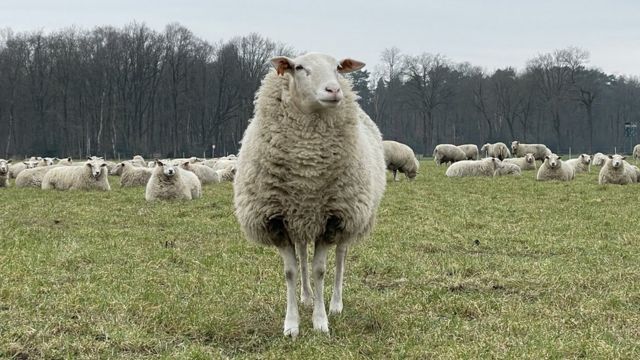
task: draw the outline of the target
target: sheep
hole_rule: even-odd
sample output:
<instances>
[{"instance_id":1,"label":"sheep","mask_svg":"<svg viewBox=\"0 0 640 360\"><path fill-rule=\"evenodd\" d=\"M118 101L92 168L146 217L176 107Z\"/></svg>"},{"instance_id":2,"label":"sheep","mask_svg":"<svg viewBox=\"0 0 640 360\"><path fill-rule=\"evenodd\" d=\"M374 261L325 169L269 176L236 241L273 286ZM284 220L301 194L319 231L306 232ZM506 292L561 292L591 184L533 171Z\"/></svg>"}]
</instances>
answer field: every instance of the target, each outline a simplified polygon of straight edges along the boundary
<instances>
[{"instance_id":1,"label":"sheep","mask_svg":"<svg viewBox=\"0 0 640 360\"><path fill-rule=\"evenodd\" d=\"M73 165L73 162L71 157L66 157L68 158L58 159L60 158L55 158L57 161L56 165Z\"/></svg>"},{"instance_id":2,"label":"sheep","mask_svg":"<svg viewBox=\"0 0 640 360\"><path fill-rule=\"evenodd\" d=\"M33 160L29 159L15 164L11 164L9 167L9 178L16 178L20 172L26 169L30 169L36 167L38 163L39 160Z\"/></svg>"},{"instance_id":3,"label":"sheep","mask_svg":"<svg viewBox=\"0 0 640 360\"><path fill-rule=\"evenodd\" d=\"M147 163L141 155L135 155L130 162L133 166L142 167L147 167Z\"/></svg>"},{"instance_id":4,"label":"sheep","mask_svg":"<svg viewBox=\"0 0 640 360\"><path fill-rule=\"evenodd\" d=\"M509 150L505 144L501 142L498 142L493 144L487 143L483 145L480 151L488 157L493 157L497 158L501 161L512 156Z\"/></svg>"},{"instance_id":5,"label":"sheep","mask_svg":"<svg viewBox=\"0 0 640 360\"><path fill-rule=\"evenodd\" d=\"M192 163L188 161L184 161L180 166L181 168L192 172L196 175L203 185L209 183L217 183L221 182L221 177L219 173L211 168L207 166L199 164ZM218 170L221 171L227 171L225 170Z\"/></svg>"},{"instance_id":6,"label":"sheep","mask_svg":"<svg viewBox=\"0 0 640 360\"><path fill-rule=\"evenodd\" d=\"M634 146L632 154L634 159L635 159L636 163L640 157L640 144L638 144Z\"/></svg>"},{"instance_id":7,"label":"sheep","mask_svg":"<svg viewBox=\"0 0 640 360\"><path fill-rule=\"evenodd\" d=\"M152 171L152 174L146 186L145 197L146 201L167 200L190 200L200 198L202 193L201 186L201 182L195 174L189 171L181 169L169 161L156 160L156 165Z\"/></svg>"},{"instance_id":8,"label":"sheep","mask_svg":"<svg viewBox=\"0 0 640 360\"><path fill-rule=\"evenodd\" d=\"M233 167L237 162L237 160L233 159L212 159L204 162L203 164L210 167L214 170L220 170Z\"/></svg>"},{"instance_id":9,"label":"sheep","mask_svg":"<svg viewBox=\"0 0 640 360\"><path fill-rule=\"evenodd\" d=\"M394 141L383 141L385 162L388 170L392 171L394 181L397 181L397 171L404 173L407 179L411 180L415 179L420 165L412 149L407 145Z\"/></svg>"},{"instance_id":10,"label":"sheep","mask_svg":"<svg viewBox=\"0 0 640 360\"><path fill-rule=\"evenodd\" d=\"M495 170L493 176L506 176L510 175L515 176L521 176L521 167L514 163L504 162L504 161L498 165Z\"/></svg>"},{"instance_id":11,"label":"sheep","mask_svg":"<svg viewBox=\"0 0 640 360\"><path fill-rule=\"evenodd\" d=\"M324 277L326 269L326 257L330 246L336 244L336 277L329 309L330 313L342 313L342 288L345 257L350 244L369 235L374 227L376 213L386 186L386 170L381 133L375 124L360 107L349 81L338 74L358 70L365 64L349 58L338 62L330 56L319 54L307 54L296 58L278 57L271 60L277 70L266 75L256 96L254 116L244 134L237 160L237 170L234 183L234 195L235 213L241 228L248 239L258 243L277 247L285 265L284 270L287 288L287 308L284 324L284 335L294 337L299 333L299 318L296 297L297 266L296 251L300 257L302 280L302 303L307 304L313 303L313 326L316 331L329 333L329 326L324 301ZM315 298L311 292L307 266L307 243L315 243L312 270Z\"/></svg>"},{"instance_id":12,"label":"sheep","mask_svg":"<svg viewBox=\"0 0 640 360\"><path fill-rule=\"evenodd\" d=\"M509 163L514 164L520 167L521 170L536 170L537 168L536 161L534 155L531 153L527 153L524 157L512 158L508 158L503 160L503 163Z\"/></svg>"},{"instance_id":13,"label":"sheep","mask_svg":"<svg viewBox=\"0 0 640 360\"><path fill-rule=\"evenodd\" d=\"M8 183L9 175L9 167L12 161L11 159L7 160L3 159L0 159L0 188L5 187L5 188L9 186L9 181Z\"/></svg>"},{"instance_id":14,"label":"sheep","mask_svg":"<svg viewBox=\"0 0 640 360\"><path fill-rule=\"evenodd\" d=\"M519 141L512 141L511 147L514 155L519 157L523 156L528 153L533 153L535 158L542 161L548 156L552 154L551 150L547 146L543 144L529 144L519 143Z\"/></svg>"},{"instance_id":15,"label":"sheep","mask_svg":"<svg viewBox=\"0 0 640 360\"><path fill-rule=\"evenodd\" d=\"M228 181L233 182L234 180L235 175L237 171L235 166L234 166L223 169L217 170L215 171L220 180L220 182L224 181Z\"/></svg>"},{"instance_id":16,"label":"sheep","mask_svg":"<svg viewBox=\"0 0 640 360\"><path fill-rule=\"evenodd\" d=\"M603 154L599 152L595 154L592 159L592 165L601 166L603 166L606 162L608 158L608 156Z\"/></svg>"},{"instance_id":17,"label":"sheep","mask_svg":"<svg viewBox=\"0 0 640 360\"><path fill-rule=\"evenodd\" d=\"M466 160L477 160L481 157L479 155L479 151L477 145L473 144L464 144L462 145L458 145L457 147L461 149L465 154L466 156Z\"/></svg>"},{"instance_id":18,"label":"sheep","mask_svg":"<svg viewBox=\"0 0 640 360\"><path fill-rule=\"evenodd\" d=\"M479 160L465 160L454 163L448 168L445 174L448 177L456 177L479 176L485 176L492 177L497 169L501 166L501 161L493 156Z\"/></svg>"},{"instance_id":19,"label":"sheep","mask_svg":"<svg viewBox=\"0 0 640 360\"><path fill-rule=\"evenodd\" d=\"M569 181L575 179L575 173L574 168L562 161L560 156L554 154L546 156L544 161L538 171L536 178L539 181L556 180L565 181Z\"/></svg>"},{"instance_id":20,"label":"sheep","mask_svg":"<svg viewBox=\"0 0 640 360\"><path fill-rule=\"evenodd\" d=\"M463 150L454 145L448 144L439 144L434 148L433 155L435 163L439 166L443 163L447 164L450 163L455 163L455 162L464 160L468 157Z\"/></svg>"},{"instance_id":21,"label":"sheep","mask_svg":"<svg viewBox=\"0 0 640 360\"><path fill-rule=\"evenodd\" d=\"M146 186L152 174L152 169L145 167L141 167L135 166L129 161L125 161L117 164L114 169L114 173L120 173L120 183L121 187Z\"/></svg>"},{"instance_id":22,"label":"sheep","mask_svg":"<svg viewBox=\"0 0 640 360\"><path fill-rule=\"evenodd\" d=\"M638 180L638 174L632 166L625 161L626 157L621 155L615 154L617 155L609 155L607 161L601 169L599 173L598 181L600 185L611 184L626 185L624 184L636 183Z\"/></svg>"},{"instance_id":23,"label":"sheep","mask_svg":"<svg viewBox=\"0 0 640 360\"><path fill-rule=\"evenodd\" d=\"M107 164L102 160L88 160L81 166L62 166L53 168L44 175L42 182L42 189L71 190L93 190L110 191L111 189L108 180Z\"/></svg>"},{"instance_id":24,"label":"sheep","mask_svg":"<svg viewBox=\"0 0 640 360\"><path fill-rule=\"evenodd\" d=\"M38 167L52 166L54 163L55 159L50 157L46 157L42 158L39 158L35 166Z\"/></svg>"},{"instance_id":25,"label":"sheep","mask_svg":"<svg viewBox=\"0 0 640 360\"><path fill-rule=\"evenodd\" d=\"M15 181L16 188L27 188L25 187L42 188L42 182L46 173L55 168L63 166L72 166L71 158L67 158L59 161L57 165L47 166L41 166L29 169L26 169L18 174Z\"/></svg>"},{"instance_id":26,"label":"sheep","mask_svg":"<svg viewBox=\"0 0 640 360\"><path fill-rule=\"evenodd\" d=\"M568 160L564 163L573 167L576 174L579 173L586 172L590 172L591 156L592 155L586 154L582 154L577 158Z\"/></svg>"}]
</instances>

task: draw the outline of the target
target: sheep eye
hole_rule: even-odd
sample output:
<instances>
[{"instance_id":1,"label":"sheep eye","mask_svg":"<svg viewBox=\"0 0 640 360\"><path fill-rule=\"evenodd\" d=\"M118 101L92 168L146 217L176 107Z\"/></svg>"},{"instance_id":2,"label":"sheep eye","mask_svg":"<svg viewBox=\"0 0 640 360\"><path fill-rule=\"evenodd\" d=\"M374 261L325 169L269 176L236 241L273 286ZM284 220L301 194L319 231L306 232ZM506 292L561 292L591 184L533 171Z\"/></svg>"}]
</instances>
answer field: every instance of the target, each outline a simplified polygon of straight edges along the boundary
<instances>
[{"instance_id":1,"label":"sheep eye","mask_svg":"<svg viewBox=\"0 0 640 360\"><path fill-rule=\"evenodd\" d=\"M299 71L300 70L304 70L304 67L301 65L297 65L296 67L295 65L295 70Z\"/></svg>"}]
</instances>

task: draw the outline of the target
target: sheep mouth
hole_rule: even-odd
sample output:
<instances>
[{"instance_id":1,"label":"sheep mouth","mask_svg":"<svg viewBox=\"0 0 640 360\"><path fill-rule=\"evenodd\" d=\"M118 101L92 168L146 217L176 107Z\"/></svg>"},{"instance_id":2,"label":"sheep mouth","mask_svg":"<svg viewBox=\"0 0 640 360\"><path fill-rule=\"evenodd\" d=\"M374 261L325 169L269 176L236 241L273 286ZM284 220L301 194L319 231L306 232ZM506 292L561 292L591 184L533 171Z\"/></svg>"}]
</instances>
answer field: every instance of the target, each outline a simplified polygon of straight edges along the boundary
<instances>
[{"instance_id":1,"label":"sheep mouth","mask_svg":"<svg viewBox=\"0 0 640 360\"><path fill-rule=\"evenodd\" d=\"M334 107L340 104L342 100L343 99L319 99L319 102L325 106Z\"/></svg>"}]
</instances>

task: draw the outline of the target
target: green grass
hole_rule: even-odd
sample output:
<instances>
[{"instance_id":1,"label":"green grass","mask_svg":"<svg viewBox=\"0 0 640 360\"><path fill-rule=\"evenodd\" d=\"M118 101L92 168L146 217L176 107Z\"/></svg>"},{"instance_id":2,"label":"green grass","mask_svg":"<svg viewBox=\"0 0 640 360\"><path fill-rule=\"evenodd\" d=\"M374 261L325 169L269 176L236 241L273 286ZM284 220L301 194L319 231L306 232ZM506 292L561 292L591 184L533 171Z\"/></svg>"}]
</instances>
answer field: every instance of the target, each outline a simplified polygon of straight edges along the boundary
<instances>
[{"instance_id":1,"label":"green grass","mask_svg":"<svg viewBox=\"0 0 640 360\"><path fill-rule=\"evenodd\" d=\"M537 183L531 171L518 178L445 178L445 167L436 168L432 161L424 161L416 182L389 182L373 237L353 247L347 259L343 314L330 318L330 337L313 333L310 308L301 308L301 334L295 342L281 336L286 297L281 260L275 249L256 246L244 240L233 215L231 183L204 187L204 198L192 202L146 203L143 188L120 189L116 178L112 179L113 191L106 193L62 192L9 188L0 191L0 358L32 359L43 358L162 358L166 359L247 358L470 358L640 358L640 235L637 229L640 185L600 187L597 183L597 168L569 183ZM330 259L326 290L327 307L332 288L333 258Z\"/></svg>"}]
</instances>

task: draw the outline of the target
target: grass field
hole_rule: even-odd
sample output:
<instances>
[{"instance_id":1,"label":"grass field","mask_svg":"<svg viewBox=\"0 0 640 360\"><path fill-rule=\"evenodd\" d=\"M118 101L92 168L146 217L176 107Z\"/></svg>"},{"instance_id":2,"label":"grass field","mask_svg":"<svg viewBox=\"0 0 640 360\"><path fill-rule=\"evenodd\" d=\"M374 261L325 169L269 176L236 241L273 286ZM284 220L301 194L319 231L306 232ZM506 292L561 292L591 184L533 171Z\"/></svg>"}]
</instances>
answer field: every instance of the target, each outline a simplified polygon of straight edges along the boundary
<instances>
[{"instance_id":1,"label":"grass field","mask_svg":"<svg viewBox=\"0 0 640 360\"><path fill-rule=\"evenodd\" d=\"M286 294L281 259L274 249L256 246L244 240L233 215L231 183L205 187L203 199L190 202L146 204L142 188L120 189L114 177L110 193L49 192L33 189L0 188L0 358L32 359L43 358L163 358L167 359L250 358L446 358L640 358L640 234L637 229L640 185L600 187L597 183L597 168L569 183L536 183L534 172L527 172L520 178L479 178L447 179L444 170L426 160L416 181L389 182L373 237L353 247L347 259L343 314L330 318L331 336L318 335L312 331L311 309L301 307L301 334L295 342L282 336ZM333 260L330 256L325 299L329 300L332 288Z\"/></svg>"}]
</instances>

